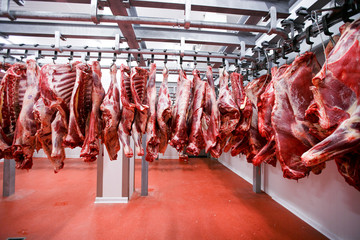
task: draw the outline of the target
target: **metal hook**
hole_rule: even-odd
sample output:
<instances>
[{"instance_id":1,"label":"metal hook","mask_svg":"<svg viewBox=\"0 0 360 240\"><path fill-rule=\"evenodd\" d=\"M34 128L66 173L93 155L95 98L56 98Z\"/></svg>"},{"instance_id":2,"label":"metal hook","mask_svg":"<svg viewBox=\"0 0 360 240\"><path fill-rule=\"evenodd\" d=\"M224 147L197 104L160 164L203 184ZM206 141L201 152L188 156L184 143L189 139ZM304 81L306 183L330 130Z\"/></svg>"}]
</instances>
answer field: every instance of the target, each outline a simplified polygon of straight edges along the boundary
<instances>
[{"instance_id":1,"label":"metal hook","mask_svg":"<svg viewBox=\"0 0 360 240\"><path fill-rule=\"evenodd\" d=\"M322 21L323 31L325 35L330 37L330 40L335 47L335 45L336 44L333 38L332 37L333 33L329 31L329 28L327 20L328 20L328 14L327 14L322 17Z\"/></svg>"},{"instance_id":2,"label":"metal hook","mask_svg":"<svg viewBox=\"0 0 360 240\"><path fill-rule=\"evenodd\" d=\"M73 56L74 52L72 51L71 50L70 55L68 59L70 67L70 72L72 72L73 68L71 61L73 60Z\"/></svg>"},{"instance_id":3,"label":"metal hook","mask_svg":"<svg viewBox=\"0 0 360 240\"><path fill-rule=\"evenodd\" d=\"M181 56L180 56L180 66L182 70L183 57Z\"/></svg>"},{"instance_id":4,"label":"metal hook","mask_svg":"<svg viewBox=\"0 0 360 240\"><path fill-rule=\"evenodd\" d=\"M87 52L86 56L85 57L85 62L87 63L90 59L90 52Z\"/></svg>"},{"instance_id":5,"label":"metal hook","mask_svg":"<svg viewBox=\"0 0 360 240\"><path fill-rule=\"evenodd\" d=\"M115 66L115 63L117 59L117 54L118 53L114 52L112 60L112 65L111 63L110 69L114 64Z\"/></svg>"},{"instance_id":6,"label":"metal hook","mask_svg":"<svg viewBox=\"0 0 360 240\"><path fill-rule=\"evenodd\" d=\"M19 58L21 58L21 62L23 62L24 57L26 59L28 54L28 50L26 48L24 55Z\"/></svg>"},{"instance_id":7,"label":"metal hook","mask_svg":"<svg viewBox=\"0 0 360 240\"><path fill-rule=\"evenodd\" d=\"M7 54L3 56L3 63L5 67L6 58L9 58L10 56L10 49L7 49Z\"/></svg>"},{"instance_id":8,"label":"metal hook","mask_svg":"<svg viewBox=\"0 0 360 240\"><path fill-rule=\"evenodd\" d=\"M56 60L58 56L57 57L58 53L57 51L54 51L54 57L52 59L54 64L55 64L55 60Z\"/></svg>"},{"instance_id":9,"label":"metal hook","mask_svg":"<svg viewBox=\"0 0 360 240\"><path fill-rule=\"evenodd\" d=\"M210 66L211 66L210 59L211 52L207 53L210 55L207 57L207 65Z\"/></svg>"},{"instance_id":10,"label":"metal hook","mask_svg":"<svg viewBox=\"0 0 360 240\"><path fill-rule=\"evenodd\" d=\"M195 55L194 57L194 69L196 69L197 63L197 59L196 61L197 57ZM196 52L195 53L196 55Z\"/></svg>"},{"instance_id":11,"label":"metal hook","mask_svg":"<svg viewBox=\"0 0 360 240\"><path fill-rule=\"evenodd\" d=\"M129 68L131 68L131 55L132 54L128 53L127 63L128 63Z\"/></svg>"},{"instance_id":12,"label":"metal hook","mask_svg":"<svg viewBox=\"0 0 360 240\"><path fill-rule=\"evenodd\" d=\"M164 64L165 67L167 63L168 55L165 55ZM164 52L165 54L167 50L165 48Z\"/></svg>"},{"instance_id":13,"label":"metal hook","mask_svg":"<svg viewBox=\"0 0 360 240\"><path fill-rule=\"evenodd\" d=\"M151 54L151 63L154 63L154 54ZM153 52L153 49L150 49L151 52Z\"/></svg>"},{"instance_id":14,"label":"metal hook","mask_svg":"<svg viewBox=\"0 0 360 240\"><path fill-rule=\"evenodd\" d=\"M36 57L35 58L37 63L40 58L42 58L41 51L41 50L38 50Z\"/></svg>"},{"instance_id":15,"label":"metal hook","mask_svg":"<svg viewBox=\"0 0 360 240\"><path fill-rule=\"evenodd\" d=\"M100 62L101 60L101 59L102 55L101 57L102 53L100 52L99 51L97 61ZM114 54L115 54L115 53L114 52Z\"/></svg>"}]
</instances>

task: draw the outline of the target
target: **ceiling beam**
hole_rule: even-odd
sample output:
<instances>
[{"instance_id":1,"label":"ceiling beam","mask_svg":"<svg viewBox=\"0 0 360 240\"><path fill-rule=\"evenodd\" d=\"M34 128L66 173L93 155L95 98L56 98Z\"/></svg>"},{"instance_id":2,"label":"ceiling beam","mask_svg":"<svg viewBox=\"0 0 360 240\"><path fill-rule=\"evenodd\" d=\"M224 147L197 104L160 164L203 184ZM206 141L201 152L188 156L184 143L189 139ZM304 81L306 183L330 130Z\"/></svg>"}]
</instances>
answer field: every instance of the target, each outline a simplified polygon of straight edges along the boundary
<instances>
[{"instance_id":1,"label":"ceiling beam","mask_svg":"<svg viewBox=\"0 0 360 240\"><path fill-rule=\"evenodd\" d=\"M275 6L277 10L278 18L284 18L289 16L289 8L288 1L266 0L268 1L248 0L224 0L220 1L216 0L209 0L205 1L199 0L191 0L191 11L195 11L212 12L230 14L248 15L257 16L264 16L268 14L271 6ZM185 10L185 0L174 0L170 1L166 0L129 0L130 2L130 6L170 9Z\"/></svg>"},{"instance_id":2,"label":"ceiling beam","mask_svg":"<svg viewBox=\"0 0 360 240\"><path fill-rule=\"evenodd\" d=\"M127 42L129 47L133 49L137 49L141 47L140 46L133 28L132 24L126 23L118 24L118 25L123 35ZM118 16L118 15L123 16L129 16L123 0L108 0L109 6L113 14L113 15ZM139 66L145 66L145 62L142 56L140 54L140 59ZM137 58L137 55L133 57Z\"/></svg>"},{"instance_id":3,"label":"ceiling beam","mask_svg":"<svg viewBox=\"0 0 360 240\"><path fill-rule=\"evenodd\" d=\"M263 17L257 16L244 16L239 19L238 24L256 25L262 18ZM225 46L222 51L225 53L233 53L233 51L240 45L239 43L235 46ZM248 49L249 47L252 48L253 48L255 44L254 45L254 40L252 45L245 44ZM221 64L222 63L215 63L214 68L219 68ZM244 34L240 32L239 31L238 35Z\"/></svg>"},{"instance_id":4,"label":"ceiling beam","mask_svg":"<svg viewBox=\"0 0 360 240\"><path fill-rule=\"evenodd\" d=\"M68 38L75 38L79 39L83 38L88 39L95 39L114 40L117 33L122 37L121 31L117 26L80 24L53 23L37 22L31 22L9 21L0 21L0 33L7 35L38 37L54 37L54 32L59 31L63 37Z\"/></svg>"},{"instance_id":5,"label":"ceiling beam","mask_svg":"<svg viewBox=\"0 0 360 240\"><path fill-rule=\"evenodd\" d=\"M182 37L184 37L186 43L197 44L209 45L222 46L239 46L240 41L244 41L249 47L254 46L255 36L249 33L245 33L238 35L233 33L223 32L207 31L193 30L189 30L169 28L147 27L136 27L135 30L136 34L141 40L146 41L174 42L179 43Z\"/></svg>"}]
</instances>

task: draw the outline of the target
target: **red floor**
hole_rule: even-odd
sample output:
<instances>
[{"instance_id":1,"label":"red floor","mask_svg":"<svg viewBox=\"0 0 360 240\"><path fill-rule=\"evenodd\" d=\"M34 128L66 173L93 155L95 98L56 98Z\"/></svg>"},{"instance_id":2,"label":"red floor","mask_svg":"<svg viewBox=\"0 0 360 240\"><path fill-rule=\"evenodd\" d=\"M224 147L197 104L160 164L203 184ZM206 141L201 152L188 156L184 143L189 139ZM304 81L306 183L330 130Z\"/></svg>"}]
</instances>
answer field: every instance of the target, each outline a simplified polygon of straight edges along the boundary
<instances>
[{"instance_id":1,"label":"red floor","mask_svg":"<svg viewBox=\"0 0 360 240\"><path fill-rule=\"evenodd\" d=\"M35 159L34 168L29 171L17 170L16 177L16 192L13 196L0 199L0 240L10 237L26 237L26 239L159 239L293 239L326 239L324 236L271 199L267 194L256 194L252 192L252 186L216 161L205 159L190 159L189 164L181 163L177 160L161 160L150 164L149 173L149 197L139 197L140 187L140 161L136 161L136 191L129 204L94 204L96 184L96 163L84 163L77 159L67 159L64 169L55 175L46 159ZM2 179L3 166L0 162L0 178ZM2 194L2 180L0 189Z\"/></svg>"}]
</instances>

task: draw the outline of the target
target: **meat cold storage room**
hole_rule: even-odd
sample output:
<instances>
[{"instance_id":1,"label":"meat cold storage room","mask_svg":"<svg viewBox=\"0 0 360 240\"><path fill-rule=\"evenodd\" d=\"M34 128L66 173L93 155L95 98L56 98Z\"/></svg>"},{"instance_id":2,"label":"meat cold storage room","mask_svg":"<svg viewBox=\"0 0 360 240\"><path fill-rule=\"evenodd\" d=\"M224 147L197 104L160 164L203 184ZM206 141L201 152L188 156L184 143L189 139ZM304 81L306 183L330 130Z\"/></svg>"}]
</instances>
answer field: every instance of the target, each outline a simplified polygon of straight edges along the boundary
<instances>
[{"instance_id":1,"label":"meat cold storage room","mask_svg":"<svg viewBox=\"0 0 360 240\"><path fill-rule=\"evenodd\" d=\"M360 122L360 69L358 65L360 58L360 2L356 0L266 0L222 0L72 0L2 0L0 22L0 158L0 190L3 194L0 200L0 239L360 239Z\"/></svg>"}]
</instances>

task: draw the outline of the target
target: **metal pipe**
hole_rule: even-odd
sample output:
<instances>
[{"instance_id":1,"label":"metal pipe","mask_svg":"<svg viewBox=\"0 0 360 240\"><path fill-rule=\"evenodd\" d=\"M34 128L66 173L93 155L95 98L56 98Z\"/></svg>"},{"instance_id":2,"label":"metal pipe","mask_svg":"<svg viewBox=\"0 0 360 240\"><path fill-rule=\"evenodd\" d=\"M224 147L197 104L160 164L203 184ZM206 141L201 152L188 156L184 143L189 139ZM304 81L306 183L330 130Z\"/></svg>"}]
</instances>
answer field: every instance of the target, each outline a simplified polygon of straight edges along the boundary
<instances>
[{"instance_id":1,"label":"metal pipe","mask_svg":"<svg viewBox=\"0 0 360 240\"><path fill-rule=\"evenodd\" d=\"M121 48L117 50L110 48L101 48L90 47L86 48L80 47L73 47L69 48L62 48L63 52L71 52L69 51L78 52L91 52L114 53L120 54L124 53L137 54L161 55L180 56L181 52L180 51L172 50L165 51L160 49L161 50L140 49L142 50L134 49L129 49ZM215 52L197 52L188 50L183 52L183 56L200 57L206 57L210 56L212 58L238 59L240 58L240 55L234 54L222 54ZM4 45L0 45L0 49L5 49L28 50L32 50L39 51L37 50L46 51L54 51L55 49L50 46L42 45L35 46L33 45L25 45L8 44Z\"/></svg>"},{"instance_id":2,"label":"metal pipe","mask_svg":"<svg viewBox=\"0 0 360 240\"><path fill-rule=\"evenodd\" d=\"M184 19L159 18L151 17L136 17L124 16L102 15L98 14L97 17L99 22L109 22L121 24L123 23L134 24L146 24L153 25L174 26L178 26L185 27L186 23ZM93 17L89 14L58 13L48 12L40 12L10 11L11 15L16 18L52 20L72 21L93 22ZM250 25L240 24L224 23L205 21L190 21L190 27L199 28L218 29L239 31L250 32L257 32L268 33L271 29L265 26ZM282 29L276 28L271 32L277 34L283 38L288 40L288 34ZM0 17L9 17L5 14L1 13Z\"/></svg>"},{"instance_id":3,"label":"metal pipe","mask_svg":"<svg viewBox=\"0 0 360 240\"><path fill-rule=\"evenodd\" d=\"M45 57L52 57L54 56L54 52L49 53L43 52L42 51L42 56ZM71 55L69 54L60 54L60 53L56 56L59 58L67 58ZM24 53L20 52L17 53L13 52L12 51L11 56L24 56ZM102 55L101 58L104 59L112 59L113 57L114 56L110 56ZM127 58L127 56L117 56L117 59L120 60L126 60ZM197 62L200 63L207 63L207 60L197 59ZM162 58L154 58L154 61L160 62L165 60ZM184 57L183 62L192 62L195 60L191 59L187 59L185 58ZM178 61L178 59L176 58L169 58L166 60L171 61ZM76 58L81 58L81 54L74 54L73 57ZM221 61L211 60L211 63L221 63ZM99 57L94 55L95 56L90 56L91 59L96 59ZM0 51L0 56L4 56L7 54L5 53L1 53ZM151 59L145 57L144 60L146 60ZM233 63L233 61L229 61L232 63Z\"/></svg>"}]
</instances>

